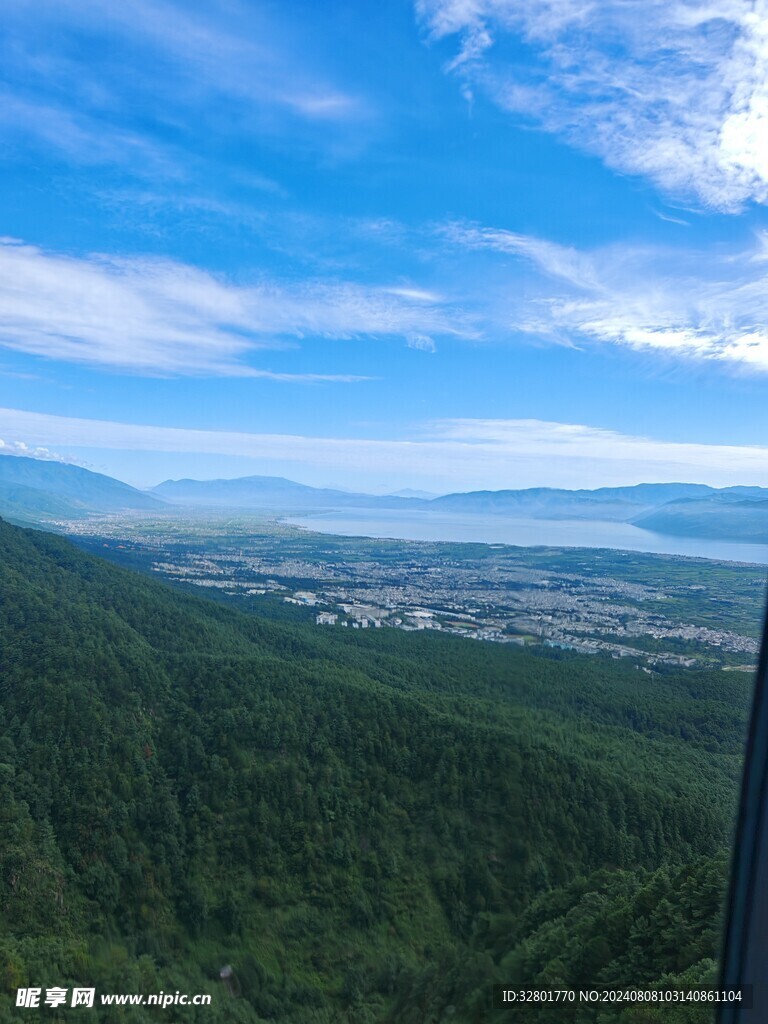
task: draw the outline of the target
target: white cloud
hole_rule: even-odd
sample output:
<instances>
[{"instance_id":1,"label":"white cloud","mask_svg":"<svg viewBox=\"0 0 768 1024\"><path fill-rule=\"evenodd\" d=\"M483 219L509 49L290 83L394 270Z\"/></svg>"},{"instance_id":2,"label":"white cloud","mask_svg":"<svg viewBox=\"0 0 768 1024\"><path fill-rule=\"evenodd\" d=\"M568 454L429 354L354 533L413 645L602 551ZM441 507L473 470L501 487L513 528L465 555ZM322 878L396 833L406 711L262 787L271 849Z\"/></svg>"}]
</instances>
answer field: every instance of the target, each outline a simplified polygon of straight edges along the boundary
<instances>
[{"instance_id":1,"label":"white cloud","mask_svg":"<svg viewBox=\"0 0 768 1024\"><path fill-rule=\"evenodd\" d=\"M328 92L318 95L314 92L301 93L287 92L280 97L287 106L309 118L321 120L327 120L346 119L350 117L356 118L361 112L361 102L351 96L340 93Z\"/></svg>"},{"instance_id":2,"label":"white cloud","mask_svg":"<svg viewBox=\"0 0 768 1024\"><path fill-rule=\"evenodd\" d=\"M448 67L467 82L484 88L501 106L571 140L619 170L648 177L669 194L697 198L704 205L725 211L736 211L748 201L768 202L768 0L721 0L717 4L699 0L526 0L416 0L417 13L433 37L460 36L459 51ZM529 58L506 61L498 54L506 34L523 41Z\"/></svg>"},{"instance_id":3,"label":"white cloud","mask_svg":"<svg viewBox=\"0 0 768 1024\"><path fill-rule=\"evenodd\" d=\"M498 229L452 224L442 230L450 242L469 249L517 254L532 263L542 275L535 294L527 293L525 302L512 292L495 316L507 320L508 327L526 334L567 343L591 340L674 357L692 359L750 372L768 373L768 236L760 234L751 249L699 252L692 250L611 246L587 252Z\"/></svg>"},{"instance_id":4,"label":"white cloud","mask_svg":"<svg viewBox=\"0 0 768 1024\"><path fill-rule=\"evenodd\" d=\"M39 460L61 462L71 464L77 463L73 458L50 451L48 448L39 446L31 446L21 440L11 441L6 441L0 438L0 455L16 456L33 458Z\"/></svg>"},{"instance_id":5,"label":"white cloud","mask_svg":"<svg viewBox=\"0 0 768 1024\"><path fill-rule=\"evenodd\" d=\"M427 303L436 303L442 301L441 296L436 293L414 287L402 286L392 287L386 289L387 293L406 298Z\"/></svg>"},{"instance_id":6,"label":"white cloud","mask_svg":"<svg viewBox=\"0 0 768 1024\"><path fill-rule=\"evenodd\" d=\"M557 244L544 239L495 228L457 222L452 222L438 229L438 233L451 243L471 249L486 249L526 257L547 273L580 287L598 287L599 279L592 256L574 248Z\"/></svg>"},{"instance_id":7,"label":"white cloud","mask_svg":"<svg viewBox=\"0 0 768 1024\"><path fill-rule=\"evenodd\" d=\"M768 446L735 446L666 441L624 434L611 430L589 426L536 420L449 419L436 422L433 426L436 435L447 440L458 441L483 451L498 449L511 453L520 451L543 460L560 458L587 459L618 466L624 463L634 466L640 464L663 472L666 479L680 479L673 475L683 468L698 480L703 479L702 475L717 474L733 469L737 475L768 479ZM645 473L644 480L652 479Z\"/></svg>"},{"instance_id":8,"label":"white cloud","mask_svg":"<svg viewBox=\"0 0 768 1024\"><path fill-rule=\"evenodd\" d=\"M34 355L150 374L228 374L311 381L362 379L348 375L288 374L250 367L246 360L255 348L280 348L286 339L319 336L328 338L397 337L407 340L434 334L471 335L471 327L458 311L429 302L426 295L393 294L391 289L333 281L311 281L295 284L265 281L249 285L235 285L199 269L167 260L91 256L82 258L51 253L17 243L0 244L0 345Z\"/></svg>"},{"instance_id":9,"label":"white cloud","mask_svg":"<svg viewBox=\"0 0 768 1024\"><path fill-rule=\"evenodd\" d=\"M497 420L451 419L430 424L408 440L312 437L297 435L196 430L71 418L11 409L0 409L0 434L9 439L63 447L156 453L163 452L245 457L254 461L254 472L286 474L345 474L358 488L385 478L437 490L544 486L589 487L654 482L692 481L721 486L736 484L768 484L768 446L712 445L651 439L588 426L533 420Z\"/></svg>"},{"instance_id":10,"label":"white cloud","mask_svg":"<svg viewBox=\"0 0 768 1024\"><path fill-rule=\"evenodd\" d=\"M427 335L419 334L410 334L407 339L408 347L418 350L434 353L436 349L435 341Z\"/></svg>"}]
</instances>

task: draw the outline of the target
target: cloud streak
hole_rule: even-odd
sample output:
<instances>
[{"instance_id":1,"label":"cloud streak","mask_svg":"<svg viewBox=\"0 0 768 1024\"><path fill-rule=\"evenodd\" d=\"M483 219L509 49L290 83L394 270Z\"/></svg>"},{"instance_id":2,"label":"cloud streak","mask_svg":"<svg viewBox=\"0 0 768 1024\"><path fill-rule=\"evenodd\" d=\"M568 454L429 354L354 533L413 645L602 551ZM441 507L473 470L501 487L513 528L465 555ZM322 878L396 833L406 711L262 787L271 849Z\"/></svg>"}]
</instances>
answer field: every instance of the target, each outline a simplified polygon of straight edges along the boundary
<instances>
[{"instance_id":1,"label":"cloud streak","mask_svg":"<svg viewBox=\"0 0 768 1024\"><path fill-rule=\"evenodd\" d=\"M768 0L722 0L717 4L692 0L605 0L601 3L561 0L415 0L419 18L433 38L459 37L458 51L447 67L462 77L466 89L481 88L502 107L522 118L528 118L600 157L612 168L649 178L665 192L721 211L735 212L749 201L768 203ZM500 54L510 38L524 48L507 61Z\"/></svg>"},{"instance_id":2,"label":"cloud streak","mask_svg":"<svg viewBox=\"0 0 768 1024\"><path fill-rule=\"evenodd\" d=\"M358 481L386 478L428 482L431 489L514 488L545 485L571 487L632 484L641 482L697 481L719 486L744 483L768 485L768 446L694 444L639 437L591 426L535 420L498 420L452 419L431 423L409 440L342 438L187 429L70 418L6 408L0 410L0 434L11 442L118 451L163 452L237 456L254 460L255 471L274 473L326 472L351 474Z\"/></svg>"},{"instance_id":3,"label":"cloud streak","mask_svg":"<svg viewBox=\"0 0 768 1024\"><path fill-rule=\"evenodd\" d=\"M571 345L606 344L745 373L768 374L768 234L758 234L750 248L715 252L620 245L584 250L501 229L468 223L450 223L436 231L443 247L461 254L462 278L441 292L414 284L371 284L320 277L289 281L262 277L243 284L170 259L53 253L10 239L0 239L0 346L41 358L89 365L104 370L156 376L238 376L310 383L361 381L359 375L277 371L260 365L266 350L317 344L317 340L399 340L412 349L434 352L441 338L505 341L511 337ZM479 279L476 264L482 253L520 259L521 268ZM462 290L462 306L440 293Z\"/></svg>"},{"instance_id":4,"label":"cloud streak","mask_svg":"<svg viewBox=\"0 0 768 1024\"><path fill-rule=\"evenodd\" d=\"M442 229L443 238L460 247L516 255L533 265L541 276L535 293L524 302L511 295L496 318L506 317L510 327L526 335L567 343L592 341L725 367L749 373L768 373L768 235L759 233L750 249L713 252L620 246L585 251L502 230L467 224L451 224Z\"/></svg>"},{"instance_id":5,"label":"cloud streak","mask_svg":"<svg viewBox=\"0 0 768 1024\"><path fill-rule=\"evenodd\" d=\"M346 375L276 373L249 365L248 358L256 349L279 348L291 339L319 337L336 339L397 338L428 348L433 335L472 336L472 327L460 312L440 305L424 292L319 280L287 284L270 280L239 286L194 267L167 260L101 256L75 257L47 252L10 240L0 242L0 345L37 356L144 374L167 375L233 375L309 381L351 381L363 378Z\"/></svg>"},{"instance_id":6,"label":"cloud streak","mask_svg":"<svg viewBox=\"0 0 768 1024\"><path fill-rule=\"evenodd\" d=\"M103 0L15 0L7 12L0 49L7 80L14 84L0 92L0 121L7 139L31 141L77 165L114 165L143 179L180 181L193 176L196 160L215 149L223 134L248 142L252 137L297 138L326 151L348 127L360 136L363 125L370 125L374 114L368 101L327 79L299 31L281 32L260 7L211 3L201 15L186 4L155 0L137 0L128 8ZM82 53L91 46L88 60Z\"/></svg>"}]
</instances>

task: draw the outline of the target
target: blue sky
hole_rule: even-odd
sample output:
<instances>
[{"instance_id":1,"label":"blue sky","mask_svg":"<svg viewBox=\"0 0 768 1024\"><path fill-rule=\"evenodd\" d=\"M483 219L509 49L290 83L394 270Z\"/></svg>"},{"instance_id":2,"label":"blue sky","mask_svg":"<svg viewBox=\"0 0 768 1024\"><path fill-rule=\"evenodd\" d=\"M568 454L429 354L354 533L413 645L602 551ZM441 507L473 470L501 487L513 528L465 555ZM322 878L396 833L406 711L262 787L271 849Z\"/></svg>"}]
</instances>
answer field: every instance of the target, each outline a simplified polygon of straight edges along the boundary
<instances>
[{"instance_id":1,"label":"blue sky","mask_svg":"<svg viewBox=\"0 0 768 1024\"><path fill-rule=\"evenodd\" d=\"M768 85L768 5L764 2L657 0L441 0L305 3L66 0L12 0L4 14L0 108L0 451L72 460L143 486L168 478L275 474L311 483L381 491L413 486L435 491L543 485L584 486L671 480L768 484Z\"/></svg>"}]
</instances>

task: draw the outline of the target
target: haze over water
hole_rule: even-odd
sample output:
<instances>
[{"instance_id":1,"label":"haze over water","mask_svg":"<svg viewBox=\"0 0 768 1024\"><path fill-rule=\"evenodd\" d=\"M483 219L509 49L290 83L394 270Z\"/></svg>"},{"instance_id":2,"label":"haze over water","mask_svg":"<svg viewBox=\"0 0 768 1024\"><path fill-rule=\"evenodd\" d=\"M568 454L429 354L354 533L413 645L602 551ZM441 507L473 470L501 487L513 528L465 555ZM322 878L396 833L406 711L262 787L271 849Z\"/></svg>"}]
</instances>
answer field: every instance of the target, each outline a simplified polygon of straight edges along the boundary
<instances>
[{"instance_id":1,"label":"haze over water","mask_svg":"<svg viewBox=\"0 0 768 1024\"><path fill-rule=\"evenodd\" d=\"M764 564L768 564L768 544L738 543L706 538L690 538L659 534L624 523L577 520L550 520L494 515L385 510L351 510L287 518L285 522L325 534L422 541L504 544L527 547L537 546L606 548Z\"/></svg>"}]
</instances>

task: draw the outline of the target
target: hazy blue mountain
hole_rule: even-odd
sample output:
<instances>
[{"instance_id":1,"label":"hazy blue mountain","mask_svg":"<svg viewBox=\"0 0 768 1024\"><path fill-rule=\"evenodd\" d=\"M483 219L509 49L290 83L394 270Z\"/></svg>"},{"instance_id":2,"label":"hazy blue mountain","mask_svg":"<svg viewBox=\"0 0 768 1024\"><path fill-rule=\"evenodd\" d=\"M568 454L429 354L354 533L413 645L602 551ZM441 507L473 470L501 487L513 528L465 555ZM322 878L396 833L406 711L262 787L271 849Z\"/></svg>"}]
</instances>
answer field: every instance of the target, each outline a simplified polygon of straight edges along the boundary
<instances>
[{"instance_id":1,"label":"hazy blue mountain","mask_svg":"<svg viewBox=\"0 0 768 1024\"><path fill-rule=\"evenodd\" d=\"M172 505L218 508L305 512L353 508L516 516L531 518L629 522L641 528L667 534L768 543L768 489L750 486L716 489L706 485L685 483L643 484L625 487L574 490L543 488L456 493L428 499L412 491L382 496L313 487L279 477L259 476L214 480L168 480L146 493L125 483L82 467L18 456L0 455L0 515L21 523L35 523L99 512L160 509Z\"/></svg>"},{"instance_id":2,"label":"hazy blue mountain","mask_svg":"<svg viewBox=\"0 0 768 1024\"><path fill-rule=\"evenodd\" d=\"M635 520L634 525L663 534L694 537L702 537L768 544L768 496L762 490L763 497L743 497L743 491L752 489L740 488L727 492L717 492L705 498L697 499L683 499L669 503L654 511Z\"/></svg>"},{"instance_id":3,"label":"hazy blue mountain","mask_svg":"<svg viewBox=\"0 0 768 1024\"><path fill-rule=\"evenodd\" d=\"M671 483L667 484L642 484L630 487L602 488L591 490L571 490L548 488L534 488L519 490L480 491L451 494L433 500L429 506L434 509L470 513L518 515L545 518L580 518L619 521L630 521L643 511L650 511L678 498L703 496L713 493L713 488L699 484Z\"/></svg>"},{"instance_id":4,"label":"hazy blue mountain","mask_svg":"<svg viewBox=\"0 0 768 1024\"><path fill-rule=\"evenodd\" d=\"M455 493L430 499L415 496L415 492L402 492L398 495L376 496L308 486L278 477L253 476L238 479L201 481L191 480L166 481L154 488L152 493L169 502L184 505L282 511L314 511L351 508L431 511L486 515L492 514L554 520L561 519L626 522L660 533L759 542L768 541L766 508L768 489L746 486L718 489L698 483L645 483L633 486L574 490L543 488Z\"/></svg>"},{"instance_id":5,"label":"hazy blue mountain","mask_svg":"<svg viewBox=\"0 0 768 1024\"><path fill-rule=\"evenodd\" d=\"M316 488L278 477L252 476L243 478L200 481L187 479L166 481L153 488L152 493L167 501L180 504L216 507L263 509L324 509L349 507L362 508L412 509L427 506L429 502L401 497L358 494L327 488Z\"/></svg>"},{"instance_id":6,"label":"hazy blue mountain","mask_svg":"<svg viewBox=\"0 0 768 1024\"><path fill-rule=\"evenodd\" d=\"M560 489L538 488L516 491L485 491L448 495L430 502L430 508L466 513L514 515L545 519L580 519L629 522L638 527L662 534L768 544L768 489L748 486L717 489L702 484L670 483L571 491Z\"/></svg>"},{"instance_id":7,"label":"hazy blue mountain","mask_svg":"<svg viewBox=\"0 0 768 1024\"><path fill-rule=\"evenodd\" d=\"M410 488L405 488L391 493L388 497L397 497L414 498L428 500L438 497L436 493Z\"/></svg>"},{"instance_id":8,"label":"hazy blue mountain","mask_svg":"<svg viewBox=\"0 0 768 1024\"><path fill-rule=\"evenodd\" d=\"M152 493L167 501L181 504L244 508L365 508L414 509L484 513L497 513L554 518L576 517L593 519L630 520L641 512L654 509L676 498L711 494L714 489L700 484L643 484L632 487L573 491L549 488L469 492L429 498L423 492L405 491L383 497L328 488L316 488L278 477L253 476L244 478L201 481L187 479L166 481L152 489Z\"/></svg>"},{"instance_id":9,"label":"hazy blue mountain","mask_svg":"<svg viewBox=\"0 0 768 1024\"><path fill-rule=\"evenodd\" d=\"M110 477L73 465L18 456L0 455L0 513L14 519L32 522L53 517L69 517L95 512L161 508L163 503L155 497Z\"/></svg>"},{"instance_id":10,"label":"hazy blue mountain","mask_svg":"<svg viewBox=\"0 0 768 1024\"><path fill-rule=\"evenodd\" d=\"M752 497L761 498L768 497L768 488L756 486L748 486L739 485L723 489L716 493L744 498Z\"/></svg>"}]
</instances>

